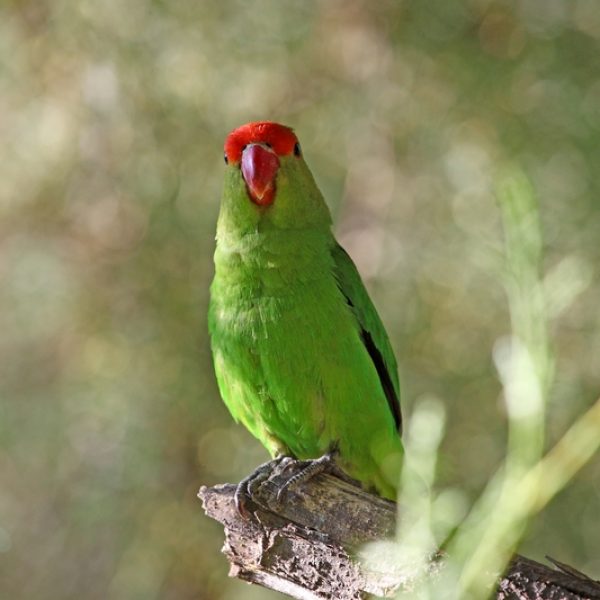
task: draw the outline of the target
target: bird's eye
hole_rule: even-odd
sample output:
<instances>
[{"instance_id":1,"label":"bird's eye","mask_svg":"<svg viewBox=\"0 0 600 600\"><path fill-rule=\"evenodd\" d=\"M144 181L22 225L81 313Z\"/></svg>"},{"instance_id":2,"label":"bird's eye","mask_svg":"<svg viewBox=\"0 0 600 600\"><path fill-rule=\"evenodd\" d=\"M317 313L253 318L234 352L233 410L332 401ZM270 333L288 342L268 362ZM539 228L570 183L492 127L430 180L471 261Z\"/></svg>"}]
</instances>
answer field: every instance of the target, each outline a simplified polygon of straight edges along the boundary
<instances>
[{"instance_id":1,"label":"bird's eye","mask_svg":"<svg viewBox=\"0 0 600 600\"><path fill-rule=\"evenodd\" d=\"M298 157L302 156L301 155L301 148L299 142L296 142L294 146L294 155Z\"/></svg>"},{"instance_id":2,"label":"bird's eye","mask_svg":"<svg viewBox=\"0 0 600 600\"><path fill-rule=\"evenodd\" d=\"M224 161L226 165L227 165L229 161L228 160L227 154L225 152L224 154Z\"/></svg>"},{"instance_id":3,"label":"bird's eye","mask_svg":"<svg viewBox=\"0 0 600 600\"><path fill-rule=\"evenodd\" d=\"M272 147L271 143L266 142L265 144L267 147L272 149Z\"/></svg>"}]
</instances>

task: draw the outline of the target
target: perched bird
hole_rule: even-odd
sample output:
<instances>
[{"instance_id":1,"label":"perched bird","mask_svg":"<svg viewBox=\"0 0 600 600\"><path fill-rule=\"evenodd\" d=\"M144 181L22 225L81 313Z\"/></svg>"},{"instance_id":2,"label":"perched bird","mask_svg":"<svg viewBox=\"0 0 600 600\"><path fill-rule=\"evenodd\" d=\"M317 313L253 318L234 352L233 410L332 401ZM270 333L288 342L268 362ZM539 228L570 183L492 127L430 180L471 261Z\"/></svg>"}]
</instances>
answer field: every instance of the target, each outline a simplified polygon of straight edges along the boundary
<instances>
[{"instance_id":1,"label":"perched bird","mask_svg":"<svg viewBox=\"0 0 600 600\"><path fill-rule=\"evenodd\" d=\"M286 456L304 460L329 455L347 475L383 496L394 500L403 451L397 365L388 337L352 260L331 233L331 215L302 155L300 144L292 129L275 122L251 122L232 131L224 142L226 171L216 237L215 274L211 289L209 327L215 369L220 392L233 417L259 439L273 457Z\"/></svg>"}]
</instances>

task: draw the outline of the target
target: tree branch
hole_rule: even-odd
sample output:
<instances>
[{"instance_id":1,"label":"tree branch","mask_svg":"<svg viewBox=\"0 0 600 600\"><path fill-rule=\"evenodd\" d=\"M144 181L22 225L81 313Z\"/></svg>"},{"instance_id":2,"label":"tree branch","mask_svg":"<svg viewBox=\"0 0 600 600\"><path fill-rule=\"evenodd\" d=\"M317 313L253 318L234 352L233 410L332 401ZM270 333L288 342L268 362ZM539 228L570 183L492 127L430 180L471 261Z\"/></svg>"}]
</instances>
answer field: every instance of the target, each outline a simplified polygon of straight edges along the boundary
<instances>
[{"instance_id":1,"label":"tree branch","mask_svg":"<svg viewBox=\"0 0 600 600\"><path fill-rule=\"evenodd\" d=\"M365 492L360 488L327 474L319 475L287 491L284 503L278 504L276 495L279 485L294 473L294 467L287 469L285 475L274 465L269 477L254 494L254 519L242 519L234 506L235 484L224 484L210 488L202 487L199 492L206 514L224 525L226 538L223 550L231 565L230 576L263 586L302 600L332 599L351 600L366 598L368 594L389 597L399 590L408 590L423 576L433 577L443 567L443 557L433 556L426 573L404 567L403 571L391 569L369 570L355 558L358 547L367 542L394 537L396 526L396 504ZM571 568L554 560L558 570L517 555L499 582L496 597L500 600L600 600L600 584Z\"/></svg>"}]
</instances>

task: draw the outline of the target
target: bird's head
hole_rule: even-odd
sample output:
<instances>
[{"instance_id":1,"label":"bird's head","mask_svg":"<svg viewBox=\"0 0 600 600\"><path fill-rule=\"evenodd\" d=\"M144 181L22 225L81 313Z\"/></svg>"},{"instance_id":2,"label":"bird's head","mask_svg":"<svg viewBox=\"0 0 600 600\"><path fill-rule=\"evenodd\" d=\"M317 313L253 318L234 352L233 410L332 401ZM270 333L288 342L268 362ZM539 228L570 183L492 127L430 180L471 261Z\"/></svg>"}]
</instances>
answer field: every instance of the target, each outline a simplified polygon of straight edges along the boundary
<instances>
[{"instance_id":1,"label":"bird's head","mask_svg":"<svg viewBox=\"0 0 600 600\"><path fill-rule=\"evenodd\" d=\"M297 158L301 157L300 145L296 136L291 128L270 121L261 121L246 124L232 131L226 139L224 149L224 157L226 164L239 168L243 177L250 200L259 206L268 206L273 203L276 193L276 179L282 160L292 156Z\"/></svg>"},{"instance_id":2,"label":"bird's head","mask_svg":"<svg viewBox=\"0 0 600 600\"><path fill-rule=\"evenodd\" d=\"M297 137L291 128L269 121L261 121L246 124L232 131L227 137L224 145L226 168L220 215L221 230L243 235L250 231L318 229L329 231L331 219L327 206L304 160Z\"/></svg>"}]
</instances>

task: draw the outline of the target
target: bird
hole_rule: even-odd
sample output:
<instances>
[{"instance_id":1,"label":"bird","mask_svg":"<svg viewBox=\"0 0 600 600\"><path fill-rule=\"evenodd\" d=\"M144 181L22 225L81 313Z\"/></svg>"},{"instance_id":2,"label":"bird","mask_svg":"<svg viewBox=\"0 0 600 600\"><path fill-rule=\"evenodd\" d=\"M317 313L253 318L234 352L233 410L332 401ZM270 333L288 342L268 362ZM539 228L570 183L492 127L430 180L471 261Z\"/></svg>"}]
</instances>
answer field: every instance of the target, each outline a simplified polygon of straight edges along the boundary
<instances>
[{"instance_id":1,"label":"bird","mask_svg":"<svg viewBox=\"0 0 600 600\"><path fill-rule=\"evenodd\" d=\"M307 461L307 473L329 463L366 489L392 501L396 498L403 455L399 378L396 358L385 329L352 259L333 236L331 214L306 162L294 129L271 121L255 121L236 128L226 137L224 147L225 175L216 232L215 271L210 290L208 323L214 367L220 395L235 421L244 425L265 447L273 459ZM240 512L244 512L251 481L260 479L260 469L240 483L235 500Z\"/></svg>"}]
</instances>

